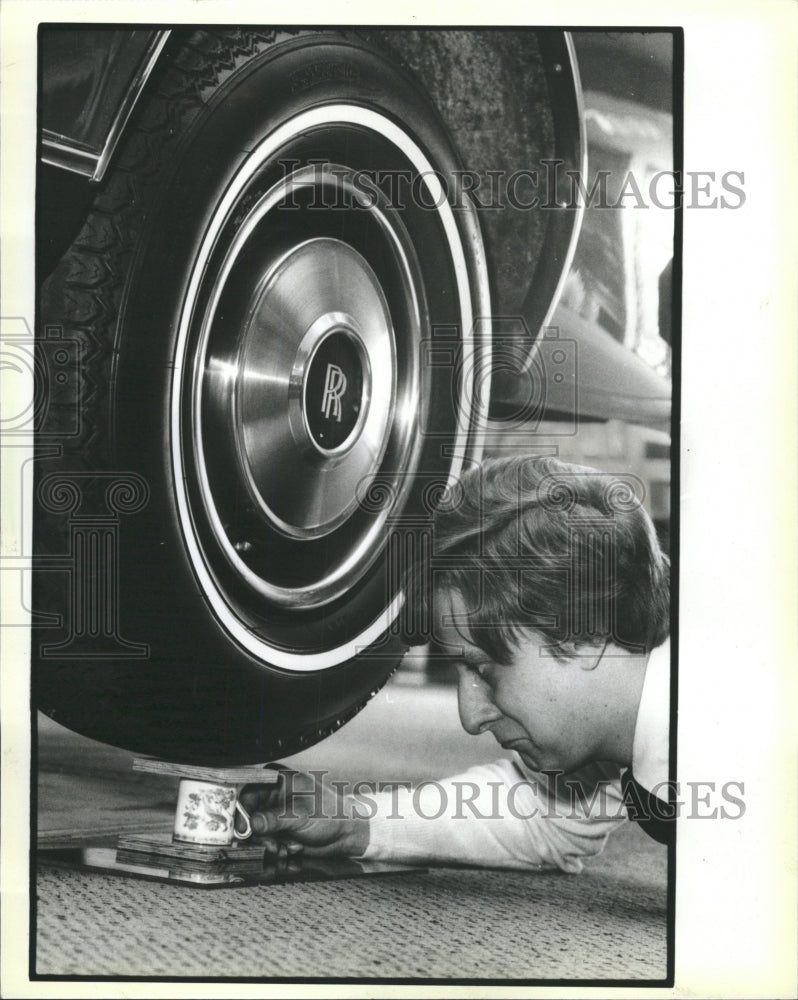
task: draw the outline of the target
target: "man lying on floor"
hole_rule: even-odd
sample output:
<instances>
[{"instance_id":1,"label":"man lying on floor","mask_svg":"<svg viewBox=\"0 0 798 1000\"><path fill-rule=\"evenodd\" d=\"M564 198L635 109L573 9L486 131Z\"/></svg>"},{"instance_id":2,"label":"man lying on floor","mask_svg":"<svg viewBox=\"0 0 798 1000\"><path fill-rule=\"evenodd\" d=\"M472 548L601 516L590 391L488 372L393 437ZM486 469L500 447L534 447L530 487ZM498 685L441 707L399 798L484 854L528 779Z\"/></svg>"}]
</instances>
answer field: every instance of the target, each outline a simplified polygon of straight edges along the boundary
<instances>
[{"instance_id":1,"label":"man lying on floor","mask_svg":"<svg viewBox=\"0 0 798 1000\"><path fill-rule=\"evenodd\" d=\"M270 853L334 855L404 862L466 863L493 867L582 869L582 859L601 851L611 830L629 816L661 843L672 841L674 808L668 797L670 658L667 638L669 621L669 563L659 547L651 520L627 484L607 474L545 458L516 457L489 461L468 471L435 516L431 562L413 567L408 575L403 623L409 646L433 642L455 663L458 674L458 705L462 726L474 736L489 731L512 756L415 789L404 788L357 796L340 795L313 776L286 771L278 789L250 785L241 795L256 834Z\"/></svg>"}]
</instances>

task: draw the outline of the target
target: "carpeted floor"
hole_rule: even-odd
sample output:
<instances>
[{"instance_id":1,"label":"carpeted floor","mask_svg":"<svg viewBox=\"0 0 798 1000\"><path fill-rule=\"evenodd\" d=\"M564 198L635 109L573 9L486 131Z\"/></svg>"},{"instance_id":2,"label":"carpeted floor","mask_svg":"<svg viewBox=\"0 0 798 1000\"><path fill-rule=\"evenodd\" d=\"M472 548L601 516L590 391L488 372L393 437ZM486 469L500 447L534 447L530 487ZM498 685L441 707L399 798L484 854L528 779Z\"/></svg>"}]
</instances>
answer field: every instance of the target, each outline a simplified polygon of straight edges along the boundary
<instances>
[{"instance_id":1,"label":"carpeted floor","mask_svg":"<svg viewBox=\"0 0 798 1000\"><path fill-rule=\"evenodd\" d=\"M663 978L665 974L664 894L640 864L630 871L619 858L606 858L579 876L453 869L353 881L209 891L129 880L110 876L51 870L40 873L38 884L38 974L190 977L241 976L263 977L536 979L541 978Z\"/></svg>"},{"instance_id":2,"label":"carpeted floor","mask_svg":"<svg viewBox=\"0 0 798 1000\"><path fill-rule=\"evenodd\" d=\"M512 979L664 979L666 972L666 852L630 823L613 835L604 854L588 862L580 875L441 868L420 873L333 882L215 890L151 883L94 873L41 869L37 887L37 974L60 976L148 976L292 978ZM355 720L329 740L296 759L304 768L325 764L334 775L420 778L446 774L497 755L492 744L459 731L451 690L418 690L391 685ZM163 826L173 808L173 790L130 773L130 755L87 741L45 721L40 728L40 836L47 844L74 842L75 834Z\"/></svg>"}]
</instances>

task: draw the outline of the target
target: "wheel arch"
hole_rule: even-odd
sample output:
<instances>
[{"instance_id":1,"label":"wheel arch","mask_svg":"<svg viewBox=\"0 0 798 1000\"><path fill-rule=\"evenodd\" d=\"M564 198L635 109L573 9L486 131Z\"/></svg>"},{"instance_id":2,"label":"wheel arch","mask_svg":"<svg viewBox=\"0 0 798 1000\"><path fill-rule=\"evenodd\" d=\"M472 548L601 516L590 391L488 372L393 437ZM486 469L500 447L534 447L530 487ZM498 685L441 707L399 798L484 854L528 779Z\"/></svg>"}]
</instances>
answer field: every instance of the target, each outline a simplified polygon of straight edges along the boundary
<instances>
[{"instance_id":1,"label":"wheel arch","mask_svg":"<svg viewBox=\"0 0 798 1000\"><path fill-rule=\"evenodd\" d=\"M395 60L424 93L449 134L466 170L478 174L477 186L486 190L486 171L497 167L484 161L484 134L489 122L491 130L521 137L513 151L502 153L520 170L549 159L560 159L566 169L582 169L585 154L579 77L569 33L558 29L456 30L361 28L338 33L352 41L360 39L378 47ZM169 29L99 30L45 25L40 30L43 97L39 162L54 169L49 176L65 172L84 177L92 186L103 179L128 131L135 108L153 82L156 69L168 62L175 47L190 28ZM553 305L579 228L579 214L572 211L518 212L509 223L490 208L482 209L476 200L490 283L490 297L495 315L525 315L533 340ZM61 102L47 95L79 72L90 77L91 103ZM522 85L499 107L490 107L480 96L495 88L496 77L518 74ZM469 93L447 81L459 75L470 80ZM91 51L92 59L78 70L75 65ZM522 113L519 104L529 105L530 113Z\"/></svg>"}]
</instances>

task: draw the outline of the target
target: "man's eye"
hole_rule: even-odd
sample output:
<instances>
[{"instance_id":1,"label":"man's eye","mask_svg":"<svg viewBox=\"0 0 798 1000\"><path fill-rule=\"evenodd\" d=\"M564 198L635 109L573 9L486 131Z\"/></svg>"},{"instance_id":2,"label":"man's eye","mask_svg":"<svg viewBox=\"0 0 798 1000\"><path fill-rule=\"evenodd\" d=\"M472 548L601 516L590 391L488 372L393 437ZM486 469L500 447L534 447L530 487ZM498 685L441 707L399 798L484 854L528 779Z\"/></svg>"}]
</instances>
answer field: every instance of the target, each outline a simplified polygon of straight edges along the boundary
<instances>
[{"instance_id":1,"label":"man's eye","mask_svg":"<svg viewBox=\"0 0 798 1000\"><path fill-rule=\"evenodd\" d=\"M461 661L463 667L470 675L478 678L486 685L491 686L493 681L492 663L487 662Z\"/></svg>"}]
</instances>

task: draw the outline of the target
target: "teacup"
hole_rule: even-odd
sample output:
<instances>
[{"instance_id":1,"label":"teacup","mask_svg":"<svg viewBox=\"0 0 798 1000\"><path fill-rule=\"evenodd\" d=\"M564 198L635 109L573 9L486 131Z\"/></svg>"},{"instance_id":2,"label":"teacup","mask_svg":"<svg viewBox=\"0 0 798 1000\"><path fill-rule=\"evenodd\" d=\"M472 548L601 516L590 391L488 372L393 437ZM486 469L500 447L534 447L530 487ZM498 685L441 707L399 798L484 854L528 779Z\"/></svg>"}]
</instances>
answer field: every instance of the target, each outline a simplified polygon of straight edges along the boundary
<instances>
[{"instance_id":1,"label":"teacup","mask_svg":"<svg viewBox=\"0 0 798 1000\"><path fill-rule=\"evenodd\" d=\"M250 817L238 801L236 785L190 779L181 779L179 789L173 837L173 841L208 846L230 846L234 839L247 839L252 833ZM237 811L242 817L247 827L242 833L235 829L235 815Z\"/></svg>"}]
</instances>

